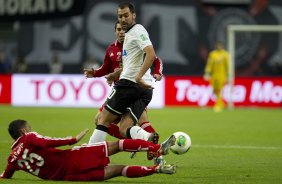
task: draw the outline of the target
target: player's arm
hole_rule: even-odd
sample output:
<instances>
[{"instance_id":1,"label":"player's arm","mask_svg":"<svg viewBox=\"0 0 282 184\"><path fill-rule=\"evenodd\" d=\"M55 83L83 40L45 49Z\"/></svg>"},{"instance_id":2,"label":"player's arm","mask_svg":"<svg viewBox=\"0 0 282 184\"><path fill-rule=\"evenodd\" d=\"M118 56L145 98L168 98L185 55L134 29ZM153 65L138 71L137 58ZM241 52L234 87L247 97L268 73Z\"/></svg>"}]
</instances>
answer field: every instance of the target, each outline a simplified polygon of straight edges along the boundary
<instances>
[{"instance_id":1,"label":"player's arm","mask_svg":"<svg viewBox=\"0 0 282 184\"><path fill-rule=\"evenodd\" d=\"M122 68L116 68L114 72L110 73L104 77L107 79L107 83L111 86L114 81L118 79L122 71Z\"/></svg>"},{"instance_id":2,"label":"player's arm","mask_svg":"<svg viewBox=\"0 0 282 184\"><path fill-rule=\"evenodd\" d=\"M143 64L139 72L135 78L136 82L143 87L148 88L152 88L152 86L145 83L143 79L142 78L143 76L150 67L151 67L156 56L154 49L152 45L147 45L149 46L146 46L143 50L146 54Z\"/></svg>"},{"instance_id":3,"label":"player's arm","mask_svg":"<svg viewBox=\"0 0 282 184\"><path fill-rule=\"evenodd\" d=\"M157 80L155 81L160 81L162 79L163 73L162 75L163 68L163 64L161 59L157 57L154 59L153 66L154 68L153 73L153 77Z\"/></svg>"},{"instance_id":4,"label":"player's arm","mask_svg":"<svg viewBox=\"0 0 282 184\"><path fill-rule=\"evenodd\" d=\"M204 78L203 76L204 80L209 81L211 77L212 67L212 54L210 53L208 57L207 63L205 69L204 74Z\"/></svg>"},{"instance_id":5,"label":"player's arm","mask_svg":"<svg viewBox=\"0 0 282 184\"><path fill-rule=\"evenodd\" d=\"M8 164L5 170L0 176L0 178L3 178L8 179L12 177L15 171L11 165L9 164Z\"/></svg>"},{"instance_id":6,"label":"player's arm","mask_svg":"<svg viewBox=\"0 0 282 184\"><path fill-rule=\"evenodd\" d=\"M94 70L94 77L101 77L106 75L110 73L111 71L112 66L111 65L111 61L109 52L107 51L105 55L104 61L103 65L99 68Z\"/></svg>"},{"instance_id":7,"label":"player's arm","mask_svg":"<svg viewBox=\"0 0 282 184\"><path fill-rule=\"evenodd\" d=\"M70 145L74 144L81 140L86 134L89 130L90 129L85 129L76 136L74 137L56 138L44 136L38 134L34 132L29 133L28 138L28 143L35 146L42 147L57 147L61 146Z\"/></svg>"}]
</instances>

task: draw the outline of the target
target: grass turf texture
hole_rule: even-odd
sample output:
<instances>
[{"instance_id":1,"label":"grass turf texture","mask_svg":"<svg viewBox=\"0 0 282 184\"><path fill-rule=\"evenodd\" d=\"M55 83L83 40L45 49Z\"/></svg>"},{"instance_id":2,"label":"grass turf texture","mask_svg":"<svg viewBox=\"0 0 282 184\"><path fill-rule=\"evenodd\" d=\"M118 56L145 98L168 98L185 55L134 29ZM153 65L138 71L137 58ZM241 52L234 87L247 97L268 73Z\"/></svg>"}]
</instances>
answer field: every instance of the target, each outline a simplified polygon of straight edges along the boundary
<instances>
[{"instance_id":1,"label":"grass turf texture","mask_svg":"<svg viewBox=\"0 0 282 184\"><path fill-rule=\"evenodd\" d=\"M158 110L154 109L149 110L149 117L154 127L160 134L160 140L162 141L172 133L178 131L183 131L188 133L192 140L192 146L188 153L181 155L175 155L171 153L165 158L168 163L174 163L178 166L176 175L154 175L142 178L130 179L124 177L112 178L105 183L152 183L156 184L161 183L202 183L232 183L236 184L241 183L252 183L256 184L261 183L282 183L282 113L281 109L237 109L230 111L227 110L221 113L214 113L211 109L189 108L167 108ZM85 128L91 128L90 133L80 142L83 143L87 142L94 127L92 120L97 111L96 109L81 108L35 108L0 106L0 172L5 169L7 157L10 151L10 147L12 140L8 134L7 129L9 122L15 119L25 119L29 121L33 129L41 134L55 137L75 135ZM130 153L120 153L111 157L111 164L152 165L152 162L147 161L145 153L137 153L137 157L133 159L129 159ZM72 182L44 181L22 171L15 173L12 180L0 180L0 183L7 183L16 184L26 183L30 184L37 183L74 183ZM109 136L107 140L116 140ZM78 183L88 183L86 182L75 182Z\"/></svg>"}]
</instances>

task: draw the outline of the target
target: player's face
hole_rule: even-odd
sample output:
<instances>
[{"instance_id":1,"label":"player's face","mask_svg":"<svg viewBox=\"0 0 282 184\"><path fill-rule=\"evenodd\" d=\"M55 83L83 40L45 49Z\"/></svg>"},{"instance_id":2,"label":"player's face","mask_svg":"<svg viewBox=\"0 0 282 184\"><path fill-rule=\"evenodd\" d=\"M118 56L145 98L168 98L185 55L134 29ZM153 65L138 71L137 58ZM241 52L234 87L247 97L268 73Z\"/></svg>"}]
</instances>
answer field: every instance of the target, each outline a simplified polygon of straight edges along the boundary
<instances>
[{"instance_id":1,"label":"player's face","mask_svg":"<svg viewBox=\"0 0 282 184\"><path fill-rule=\"evenodd\" d=\"M122 29L126 31L127 30L133 25L135 24L135 22L136 14L129 11L131 10L127 7L126 7L122 9L118 8L117 15L118 13L118 20L121 24Z\"/></svg>"},{"instance_id":2,"label":"player's face","mask_svg":"<svg viewBox=\"0 0 282 184\"><path fill-rule=\"evenodd\" d=\"M216 46L217 49L220 50L224 49L224 47L222 43L217 43Z\"/></svg>"},{"instance_id":3,"label":"player's face","mask_svg":"<svg viewBox=\"0 0 282 184\"><path fill-rule=\"evenodd\" d=\"M116 26L116 28L115 33L117 38L120 43L123 43L125 35L125 33L123 29L122 28L120 23L119 22Z\"/></svg>"}]
</instances>

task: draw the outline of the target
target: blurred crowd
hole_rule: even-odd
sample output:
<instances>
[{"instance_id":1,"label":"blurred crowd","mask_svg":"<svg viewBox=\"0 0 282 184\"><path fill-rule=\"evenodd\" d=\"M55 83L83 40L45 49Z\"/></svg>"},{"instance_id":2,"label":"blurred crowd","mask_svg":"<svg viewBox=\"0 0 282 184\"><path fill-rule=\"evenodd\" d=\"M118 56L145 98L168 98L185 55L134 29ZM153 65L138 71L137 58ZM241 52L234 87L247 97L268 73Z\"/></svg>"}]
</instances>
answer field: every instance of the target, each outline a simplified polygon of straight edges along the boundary
<instances>
[{"instance_id":1,"label":"blurred crowd","mask_svg":"<svg viewBox=\"0 0 282 184\"><path fill-rule=\"evenodd\" d=\"M20 55L19 55L15 58L14 59L8 55L5 51L1 50L0 51L0 74L24 73L35 73L33 68L33 70L30 69L25 57ZM64 71L64 65L61 60L59 54L56 52L54 52L53 55L48 64L48 72L51 74L56 74L67 73L65 72ZM88 54L85 61L83 62L81 68L81 72L85 68L92 68L97 69L99 66L99 64L91 54ZM43 73L38 71L39 72L35 72L36 73Z\"/></svg>"},{"instance_id":2,"label":"blurred crowd","mask_svg":"<svg viewBox=\"0 0 282 184\"><path fill-rule=\"evenodd\" d=\"M2 74L19 73L25 73L27 72L28 66L25 60L25 58L21 56L17 56L17 57L13 63L12 59L7 56L5 52L1 51L0 52L0 73Z\"/></svg>"}]
</instances>

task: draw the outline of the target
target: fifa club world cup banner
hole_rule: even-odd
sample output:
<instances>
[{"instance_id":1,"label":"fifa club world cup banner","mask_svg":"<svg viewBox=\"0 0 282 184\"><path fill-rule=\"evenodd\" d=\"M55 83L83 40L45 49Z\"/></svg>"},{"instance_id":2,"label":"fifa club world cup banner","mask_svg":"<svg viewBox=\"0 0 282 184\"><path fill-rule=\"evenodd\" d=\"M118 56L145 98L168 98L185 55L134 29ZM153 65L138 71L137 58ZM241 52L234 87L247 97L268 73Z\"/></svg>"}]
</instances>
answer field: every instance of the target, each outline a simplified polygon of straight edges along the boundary
<instances>
[{"instance_id":1,"label":"fifa club world cup banner","mask_svg":"<svg viewBox=\"0 0 282 184\"><path fill-rule=\"evenodd\" d=\"M0 21L27 21L42 20L66 17L77 15L83 13L85 6L86 0L0 0Z\"/></svg>"},{"instance_id":2,"label":"fifa club world cup banner","mask_svg":"<svg viewBox=\"0 0 282 184\"><path fill-rule=\"evenodd\" d=\"M65 107L100 107L105 101L111 90L104 78L86 79L81 75L24 75L17 74L13 75L0 75L0 104L10 104L14 106L42 106ZM211 86L200 77L179 77L166 76L162 81L154 83L154 91L152 100L149 106L151 108L162 108L166 106L213 106L215 99ZM236 78L235 83L232 89L232 100L235 106L239 106L250 107L254 106L259 107L282 107L282 78L264 77L262 78ZM227 84L221 92L226 103L230 98L230 88Z\"/></svg>"},{"instance_id":3,"label":"fifa club world cup banner","mask_svg":"<svg viewBox=\"0 0 282 184\"><path fill-rule=\"evenodd\" d=\"M245 106L278 107L282 107L282 82L281 78L261 77L263 78L236 78L235 83L232 89L226 84L223 90L222 94L224 101L227 102L232 98L232 102L233 102L235 106ZM210 106L214 104L215 100L215 96L213 95L212 88L209 84L200 77L166 77L165 84L165 104L168 106ZM230 94L230 90L232 91Z\"/></svg>"}]
</instances>

